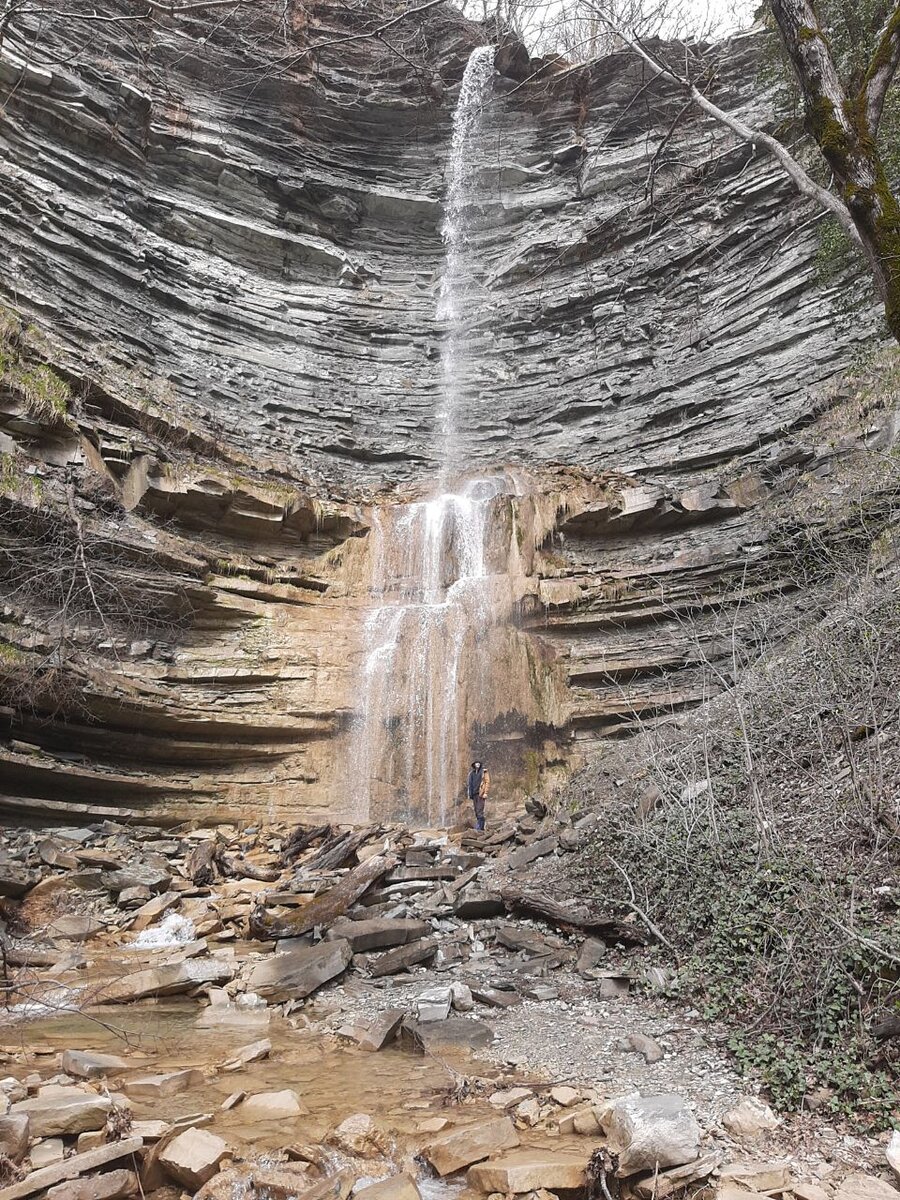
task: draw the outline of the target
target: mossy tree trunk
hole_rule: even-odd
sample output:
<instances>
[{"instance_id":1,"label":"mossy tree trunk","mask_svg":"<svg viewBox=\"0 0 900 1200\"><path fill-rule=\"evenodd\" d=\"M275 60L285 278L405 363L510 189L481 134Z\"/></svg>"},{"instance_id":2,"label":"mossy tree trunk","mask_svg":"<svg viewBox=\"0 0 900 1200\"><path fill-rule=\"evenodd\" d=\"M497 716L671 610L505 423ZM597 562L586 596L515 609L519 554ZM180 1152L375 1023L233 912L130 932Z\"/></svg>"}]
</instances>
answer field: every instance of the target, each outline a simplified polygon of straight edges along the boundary
<instances>
[{"instance_id":1,"label":"mossy tree trunk","mask_svg":"<svg viewBox=\"0 0 900 1200\"><path fill-rule=\"evenodd\" d=\"M802 90L807 127L834 175L833 189L843 203L855 229L885 308L886 321L894 337L900 342L900 203L893 191L878 147L878 136L885 100L900 62L900 0L892 4L871 59L857 87L846 89L839 73L826 32L821 28L814 0L769 0L772 12Z\"/></svg>"}]
</instances>

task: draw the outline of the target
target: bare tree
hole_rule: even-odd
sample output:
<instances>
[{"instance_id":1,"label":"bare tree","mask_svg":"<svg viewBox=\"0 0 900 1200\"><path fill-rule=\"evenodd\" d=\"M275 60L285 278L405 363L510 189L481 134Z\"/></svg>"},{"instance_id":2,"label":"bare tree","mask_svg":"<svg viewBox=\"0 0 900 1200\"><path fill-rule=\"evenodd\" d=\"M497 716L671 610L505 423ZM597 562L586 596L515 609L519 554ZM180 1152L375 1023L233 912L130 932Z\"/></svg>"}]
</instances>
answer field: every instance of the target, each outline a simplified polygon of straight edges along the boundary
<instances>
[{"instance_id":1,"label":"bare tree","mask_svg":"<svg viewBox=\"0 0 900 1200\"><path fill-rule=\"evenodd\" d=\"M887 324L894 338L900 342L900 204L891 185L880 138L885 111L900 59L900 1L860 5L854 0L769 0L767 4L801 90L806 129L820 151L824 173L806 168L798 154L769 133L753 127L717 105L708 95L708 81L716 75L710 47L697 42L680 45L678 60L647 39L653 24L642 5L637 19L623 20L619 0L579 0L581 7L642 60L652 73L681 89L690 103L722 124L742 140L773 156L800 192L833 216L865 259L884 308ZM843 16L848 34L843 55L837 52L828 31ZM815 174L825 174L824 183Z\"/></svg>"}]
</instances>

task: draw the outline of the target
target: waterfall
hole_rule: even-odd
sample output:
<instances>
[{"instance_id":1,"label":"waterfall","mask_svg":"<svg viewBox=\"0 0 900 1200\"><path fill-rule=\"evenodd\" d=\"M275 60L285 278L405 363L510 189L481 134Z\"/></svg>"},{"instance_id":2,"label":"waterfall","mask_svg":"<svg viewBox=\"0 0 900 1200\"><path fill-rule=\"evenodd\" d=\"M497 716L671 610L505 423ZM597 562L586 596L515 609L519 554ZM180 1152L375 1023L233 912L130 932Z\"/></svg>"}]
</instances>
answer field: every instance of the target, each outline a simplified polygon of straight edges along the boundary
<instances>
[{"instance_id":1,"label":"waterfall","mask_svg":"<svg viewBox=\"0 0 900 1200\"><path fill-rule=\"evenodd\" d=\"M454 465L464 458L459 423L477 402L478 349L473 349L471 327L481 307L482 291L474 266L471 242L475 186L479 171L478 144L494 72L492 46L475 49L466 67L454 115L443 228L445 260L437 314L444 328L441 393L435 421L440 466L437 493L430 499L384 507L374 513L370 537L373 605L364 626L363 714L357 728L356 784L365 796L357 808L373 819L400 819L423 824L446 824L452 817L466 776L468 744L484 684L479 647L491 622L506 611L508 546L490 540L508 483L502 476L454 482Z\"/></svg>"},{"instance_id":2,"label":"waterfall","mask_svg":"<svg viewBox=\"0 0 900 1200\"><path fill-rule=\"evenodd\" d=\"M445 255L438 313L446 331L442 355L442 394L437 416L443 470L445 475L458 448L458 418L465 413L477 392L476 372L479 356L469 339L472 315L478 312L483 295L472 260L471 231L473 200L479 165L477 152L486 99L491 88L494 71L494 47L478 47L470 57L464 74L454 115L448 170L448 182L442 231Z\"/></svg>"}]
</instances>

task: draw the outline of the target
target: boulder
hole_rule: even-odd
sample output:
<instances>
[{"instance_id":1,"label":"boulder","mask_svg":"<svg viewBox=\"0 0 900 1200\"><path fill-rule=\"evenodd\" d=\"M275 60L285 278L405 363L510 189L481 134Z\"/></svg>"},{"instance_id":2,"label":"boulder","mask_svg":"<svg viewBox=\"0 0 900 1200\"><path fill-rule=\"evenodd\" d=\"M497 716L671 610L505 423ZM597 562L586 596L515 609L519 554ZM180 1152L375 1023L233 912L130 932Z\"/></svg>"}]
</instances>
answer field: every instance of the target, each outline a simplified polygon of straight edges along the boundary
<instances>
[{"instance_id":1,"label":"boulder","mask_svg":"<svg viewBox=\"0 0 900 1200\"><path fill-rule=\"evenodd\" d=\"M387 1010L375 1017L361 1033L357 1040L359 1048L368 1052L377 1052L395 1039L405 1015L404 1010L395 1008Z\"/></svg>"},{"instance_id":2,"label":"boulder","mask_svg":"<svg viewBox=\"0 0 900 1200\"><path fill-rule=\"evenodd\" d=\"M472 1167L467 1176L469 1186L485 1193L519 1194L541 1189L556 1190L568 1190L583 1189L587 1183L586 1172L593 1147L580 1152L549 1151L533 1148L520 1150Z\"/></svg>"},{"instance_id":3,"label":"boulder","mask_svg":"<svg viewBox=\"0 0 900 1200\"><path fill-rule=\"evenodd\" d=\"M4 1097L11 1103L26 1099L28 1094L28 1089L18 1080L11 1076L0 1079L0 1097Z\"/></svg>"},{"instance_id":4,"label":"boulder","mask_svg":"<svg viewBox=\"0 0 900 1200\"><path fill-rule=\"evenodd\" d=\"M468 985L460 981L452 981L450 985L451 991L451 1000L453 1011L462 1012L471 1012L474 1008L475 1003L472 992Z\"/></svg>"},{"instance_id":5,"label":"boulder","mask_svg":"<svg viewBox=\"0 0 900 1200\"><path fill-rule=\"evenodd\" d=\"M47 1195L49 1200L122 1200L138 1193L138 1181L135 1172L124 1168L119 1168L106 1173L60 1183L49 1189Z\"/></svg>"},{"instance_id":6,"label":"boulder","mask_svg":"<svg viewBox=\"0 0 900 1200\"><path fill-rule=\"evenodd\" d=\"M647 1035L639 1033L632 1033L623 1040L625 1050L633 1051L641 1054L647 1064L654 1064L664 1059L664 1051L655 1039Z\"/></svg>"},{"instance_id":7,"label":"boulder","mask_svg":"<svg viewBox=\"0 0 900 1200\"><path fill-rule=\"evenodd\" d=\"M327 1140L348 1154L364 1156L383 1154L387 1148L387 1141L370 1115L358 1112L345 1119L331 1134Z\"/></svg>"},{"instance_id":8,"label":"boulder","mask_svg":"<svg viewBox=\"0 0 900 1200\"><path fill-rule=\"evenodd\" d=\"M207 958L203 959L190 959L146 969L126 975L103 987L100 998L104 1003L126 1003L152 996L167 996L186 992L205 984L219 984L231 981L236 971L235 965L224 960Z\"/></svg>"},{"instance_id":9,"label":"boulder","mask_svg":"<svg viewBox=\"0 0 900 1200\"><path fill-rule=\"evenodd\" d=\"M305 998L331 979L342 973L350 963L352 951L349 941L342 939L299 948L283 954L274 955L252 966L246 977L246 987L272 1003L295 998Z\"/></svg>"},{"instance_id":10,"label":"boulder","mask_svg":"<svg viewBox=\"0 0 900 1200\"><path fill-rule=\"evenodd\" d=\"M337 922L326 933L327 940L348 940L353 953L359 953L403 945L422 939L431 931L430 925L425 921L409 919L385 919L357 920L344 919Z\"/></svg>"},{"instance_id":11,"label":"boulder","mask_svg":"<svg viewBox=\"0 0 900 1200\"><path fill-rule=\"evenodd\" d=\"M778 1127L779 1121L769 1106L755 1097L745 1097L722 1118L722 1127L739 1142L755 1141Z\"/></svg>"},{"instance_id":12,"label":"boulder","mask_svg":"<svg viewBox=\"0 0 900 1200\"><path fill-rule=\"evenodd\" d=\"M507 855L505 861L505 868L510 871L520 871L523 867L536 860L552 853L558 848L558 838L554 835L521 847Z\"/></svg>"},{"instance_id":13,"label":"boulder","mask_svg":"<svg viewBox=\"0 0 900 1200\"><path fill-rule=\"evenodd\" d=\"M0 1117L0 1153L15 1162L20 1162L28 1152L30 1130L28 1114L23 1113L10 1114Z\"/></svg>"},{"instance_id":14,"label":"boulder","mask_svg":"<svg viewBox=\"0 0 900 1200\"><path fill-rule=\"evenodd\" d=\"M174 891L167 891L150 899L137 910L131 928L135 932L140 932L152 925L162 915L179 903L181 897L179 893Z\"/></svg>"},{"instance_id":15,"label":"boulder","mask_svg":"<svg viewBox=\"0 0 900 1200\"><path fill-rule=\"evenodd\" d=\"M568 1110L557 1119L557 1128L562 1135L576 1134L595 1137L600 1135L601 1129L592 1106L586 1106Z\"/></svg>"},{"instance_id":16,"label":"boulder","mask_svg":"<svg viewBox=\"0 0 900 1200\"><path fill-rule=\"evenodd\" d=\"M11 1113L25 1115L29 1118L31 1137L43 1137L73 1135L102 1128L112 1107L112 1101L106 1097L84 1092L77 1088L50 1085L42 1088L37 1096L12 1104Z\"/></svg>"},{"instance_id":17,"label":"boulder","mask_svg":"<svg viewBox=\"0 0 900 1200\"><path fill-rule=\"evenodd\" d=\"M428 989L417 997L415 1001L418 1019L420 1023L445 1020L449 1016L452 1000L452 993L450 987L443 987L439 986Z\"/></svg>"},{"instance_id":18,"label":"boulder","mask_svg":"<svg viewBox=\"0 0 900 1200\"><path fill-rule=\"evenodd\" d=\"M498 894L473 887L466 888L457 900L454 909L454 914L460 919L464 920L485 919L501 915L506 909L503 901Z\"/></svg>"},{"instance_id":19,"label":"boulder","mask_svg":"<svg viewBox=\"0 0 900 1200\"><path fill-rule=\"evenodd\" d=\"M139 863L117 870L104 872L101 876L102 885L110 891L116 893L138 887L145 887L152 892L163 892L169 887L172 877L170 873L158 867Z\"/></svg>"},{"instance_id":20,"label":"boulder","mask_svg":"<svg viewBox=\"0 0 900 1200\"><path fill-rule=\"evenodd\" d=\"M878 1178L861 1173L854 1173L844 1179L834 1193L834 1200L900 1200L900 1191Z\"/></svg>"},{"instance_id":21,"label":"boulder","mask_svg":"<svg viewBox=\"0 0 900 1200\"><path fill-rule=\"evenodd\" d=\"M13 899L20 899L37 883L39 878L37 874L16 863L0 862L0 896Z\"/></svg>"},{"instance_id":22,"label":"boulder","mask_svg":"<svg viewBox=\"0 0 900 1200\"><path fill-rule=\"evenodd\" d=\"M308 1114L308 1110L302 1103L296 1092L289 1089L278 1091L257 1093L248 1097L240 1106L240 1116L246 1120L262 1122L272 1120L290 1119Z\"/></svg>"},{"instance_id":23,"label":"boulder","mask_svg":"<svg viewBox=\"0 0 900 1200\"><path fill-rule=\"evenodd\" d=\"M477 1019L462 1017L451 1017L446 1020L421 1023L417 1021L404 1021L401 1027L401 1036L417 1049L427 1053L449 1048L459 1048L473 1050L482 1048L491 1044L494 1039L493 1030L484 1022Z\"/></svg>"},{"instance_id":24,"label":"boulder","mask_svg":"<svg viewBox=\"0 0 900 1200\"><path fill-rule=\"evenodd\" d=\"M187 1069L179 1071L139 1077L127 1081L122 1089L129 1098L145 1101L156 1101L179 1094L204 1084L205 1078L203 1072L197 1069Z\"/></svg>"},{"instance_id":25,"label":"boulder","mask_svg":"<svg viewBox=\"0 0 900 1200\"><path fill-rule=\"evenodd\" d=\"M476 1125L459 1128L434 1140L425 1146L422 1152L438 1174L443 1176L454 1172L518 1146L519 1137L511 1120L506 1116L484 1121Z\"/></svg>"},{"instance_id":26,"label":"boulder","mask_svg":"<svg viewBox=\"0 0 900 1200\"><path fill-rule=\"evenodd\" d=\"M256 1041L238 1049L234 1056L226 1065L226 1069L239 1069L251 1063L263 1060L269 1057L272 1049L271 1039L265 1038Z\"/></svg>"},{"instance_id":27,"label":"boulder","mask_svg":"<svg viewBox=\"0 0 900 1200\"><path fill-rule=\"evenodd\" d=\"M582 1097L581 1092L574 1088L563 1085L551 1088L549 1094L551 1100L563 1107L570 1107L580 1101Z\"/></svg>"},{"instance_id":28,"label":"boulder","mask_svg":"<svg viewBox=\"0 0 900 1200\"><path fill-rule=\"evenodd\" d=\"M175 1137L158 1153L158 1162L170 1177L187 1189L195 1191L215 1175L221 1162L229 1153L228 1147L223 1139L202 1128L189 1128Z\"/></svg>"},{"instance_id":29,"label":"boulder","mask_svg":"<svg viewBox=\"0 0 900 1200\"><path fill-rule=\"evenodd\" d=\"M822 1184L814 1181L807 1180L803 1180L798 1182L792 1182L791 1187L791 1194L799 1200L831 1200L832 1193L826 1189Z\"/></svg>"},{"instance_id":30,"label":"boulder","mask_svg":"<svg viewBox=\"0 0 900 1200\"><path fill-rule=\"evenodd\" d=\"M597 968L608 952L606 943L599 939L591 938L586 938L582 944L577 959L575 968L578 973L583 975Z\"/></svg>"},{"instance_id":31,"label":"boulder","mask_svg":"<svg viewBox=\"0 0 900 1200\"><path fill-rule=\"evenodd\" d=\"M62 1070L69 1075L85 1079L91 1079L101 1077L121 1071L127 1068L127 1063L122 1059L116 1056L98 1053L73 1050L65 1050L61 1059Z\"/></svg>"},{"instance_id":32,"label":"boulder","mask_svg":"<svg viewBox=\"0 0 900 1200\"><path fill-rule=\"evenodd\" d=\"M701 1133L699 1125L682 1097L674 1093L646 1097L634 1096L621 1098L604 1107L598 1115L599 1122L606 1132L610 1150L619 1156L618 1176L625 1177L644 1170L654 1170L683 1165L699 1157Z\"/></svg>"},{"instance_id":33,"label":"boulder","mask_svg":"<svg viewBox=\"0 0 900 1200\"><path fill-rule=\"evenodd\" d=\"M409 1175L401 1174L378 1181L353 1192L354 1200L421 1200L420 1193L414 1181Z\"/></svg>"}]
</instances>

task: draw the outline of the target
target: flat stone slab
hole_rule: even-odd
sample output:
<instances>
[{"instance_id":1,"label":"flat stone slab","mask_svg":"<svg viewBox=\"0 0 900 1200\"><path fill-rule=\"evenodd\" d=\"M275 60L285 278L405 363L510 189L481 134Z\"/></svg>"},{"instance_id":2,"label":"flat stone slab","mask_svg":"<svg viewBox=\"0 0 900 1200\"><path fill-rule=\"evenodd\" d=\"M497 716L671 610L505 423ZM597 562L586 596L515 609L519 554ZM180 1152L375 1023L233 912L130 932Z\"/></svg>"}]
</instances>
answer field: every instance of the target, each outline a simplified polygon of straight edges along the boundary
<instances>
[{"instance_id":1,"label":"flat stone slab","mask_svg":"<svg viewBox=\"0 0 900 1200\"><path fill-rule=\"evenodd\" d=\"M48 1190L48 1200L121 1200L137 1194L139 1189L137 1176L134 1171L124 1168L119 1168L110 1172L60 1183Z\"/></svg>"},{"instance_id":2,"label":"flat stone slab","mask_svg":"<svg viewBox=\"0 0 900 1200\"><path fill-rule=\"evenodd\" d=\"M410 919L376 919L356 921L346 919L336 922L328 931L325 937L329 940L344 940L348 941L354 953L359 953L402 945L422 939L431 932L431 925L426 921Z\"/></svg>"},{"instance_id":3,"label":"flat stone slab","mask_svg":"<svg viewBox=\"0 0 900 1200\"><path fill-rule=\"evenodd\" d=\"M384 1179L358 1190L354 1190L353 1196L355 1200L421 1200L420 1192L414 1181L409 1175L401 1174Z\"/></svg>"},{"instance_id":4,"label":"flat stone slab","mask_svg":"<svg viewBox=\"0 0 900 1200\"><path fill-rule=\"evenodd\" d=\"M424 1052L430 1052L440 1048L474 1050L490 1045L494 1039L494 1033L490 1026L479 1019L451 1016L443 1021L421 1023L412 1019L407 1020L401 1027L401 1035L405 1041L411 1041L415 1048Z\"/></svg>"},{"instance_id":5,"label":"flat stone slab","mask_svg":"<svg viewBox=\"0 0 900 1200\"><path fill-rule=\"evenodd\" d=\"M11 1106L11 1113L28 1115L30 1125L31 1137L49 1137L77 1134L102 1129L113 1104L109 1098L81 1091L77 1088L51 1085L41 1089L37 1096L19 1102Z\"/></svg>"},{"instance_id":6,"label":"flat stone slab","mask_svg":"<svg viewBox=\"0 0 900 1200\"><path fill-rule=\"evenodd\" d=\"M141 1137L131 1137L73 1156L44 1169L32 1172L21 1182L0 1190L0 1200L19 1200L45 1190L65 1180L73 1179L111 1163L131 1156L141 1149L143 1143Z\"/></svg>"},{"instance_id":7,"label":"flat stone slab","mask_svg":"<svg viewBox=\"0 0 900 1200\"><path fill-rule=\"evenodd\" d=\"M229 1153L228 1146L223 1139L202 1128L191 1128L176 1136L158 1153L158 1162L169 1176L184 1187L195 1191L215 1175L221 1162Z\"/></svg>"},{"instance_id":8,"label":"flat stone slab","mask_svg":"<svg viewBox=\"0 0 900 1200\"><path fill-rule=\"evenodd\" d=\"M509 1117L505 1116L482 1121L478 1124L459 1128L434 1140L425 1146L422 1152L438 1174L442 1176L452 1173L519 1145L519 1138L515 1128Z\"/></svg>"},{"instance_id":9,"label":"flat stone slab","mask_svg":"<svg viewBox=\"0 0 900 1200\"><path fill-rule=\"evenodd\" d=\"M471 1167L467 1176L469 1186L485 1193L519 1194L542 1189L557 1191L583 1189L586 1184L586 1171L594 1146L579 1152L548 1151L537 1149L523 1149Z\"/></svg>"},{"instance_id":10,"label":"flat stone slab","mask_svg":"<svg viewBox=\"0 0 900 1200\"><path fill-rule=\"evenodd\" d=\"M434 939L423 939L420 941L397 947L381 955L367 964L370 975L376 978L395 974L427 961L435 956L438 942Z\"/></svg>"},{"instance_id":11,"label":"flat stone slab","mask_svg":"<svg viewBox=\"0 0 900 1200\"><path fill-rule=\"evenodd\" d=\"M860 1173L854 1173L845 1178L834 1193L834 1200L900 1200L900 1191L880 1179Z\"/></svg>"},{"instance_id":12,"label":"flat stone slab","mask_svg":"<svg viewBox=\"0 0 900 1200\"><path fill-rule=\"evenodd\" d=\"M104 986L99 997L103 1003L125 1003L152 996L164 996L182 993L204 984L220 984L230 981L236 973L236 965L220 959L203 958L187 960L145 969L125 976Z\"/></svg>"},{"instance_id":13,"label":"flat stone slab","mask_svg":"<svg viewBox=\"0 0 900 1200\"><path fill-rule=\"evenodd\" d=\"M466 920L486 919L498 916L505 912L505 904L498 894L470 887L464 890L458 899L454 907L454 913L458 918Z\"/></svg>"},{"instance_id":14,"label":"flat stone slab","mask_svg":"<svg viewBox=\"0 0 900 1200\"><path fill-rule=\"evenodd\" d=\"M344 971L352 959L352 950L349 941L342 939L299 948L284 954L273 955L268 959L253 965L246 976L246 988L269 1001L278 1002L294 998L304 998Z\"/></svg>"},{"instance_id":15,"label":"flat stone slab","mask_svg":"<svg viewBox=\"0 0 900 1200\"><path fill-rule=\"evenodd\" d=\"M89 1079L98 1078L127 1069L126 1061L116 1056L98 1053L73 1050L65 1050L61 1059L61 1067L66 1074L80 1078Z\"/></svg>"},{"instance_id":16,"label":"flat stone slab","mask_svg":"<svg viewBox=\"0 0 900 1200\"><path fill-rule=\"evenodd\" d=\"M137 1077L126 1082L122 1088L129 1098L146 1101L161 1100L203 1085L206 1077L200 1069L186 1069L180 1071Z\"/></svg>"},{"instance_id":17,"label":"flat stone slab","mask_svg":"<svg viewBox=\"0 0 900 1200\"><path fill-rule=\"evenodd\" d=\"M248 1097L240 1106L240 1115L243 1119L262 1122L272 1120L286 1120L308 1114L308 1109L304 1106L296 1092L290 1089L285 1089L280 1091L257 1093Z\"/></svg>"},{"instance_id":18,"label":"flat stone slab","mask_svg":"<svg viewBox=\"0 0 900 1200\"><path fill-rule=\"evenodd\" d=\"M505 864L507 870L512 871L518 870L539 858L546 856L554 852L558 847L558 838L554 835L537 841L513 851L506 857Z\"/></svg>"}]
</instances>

